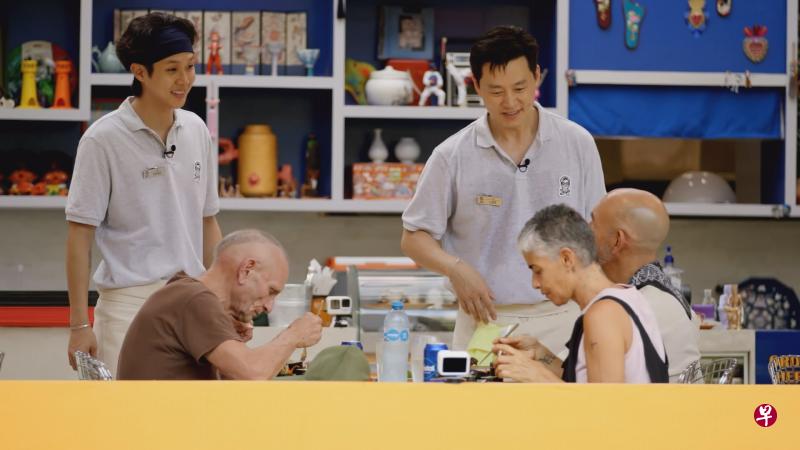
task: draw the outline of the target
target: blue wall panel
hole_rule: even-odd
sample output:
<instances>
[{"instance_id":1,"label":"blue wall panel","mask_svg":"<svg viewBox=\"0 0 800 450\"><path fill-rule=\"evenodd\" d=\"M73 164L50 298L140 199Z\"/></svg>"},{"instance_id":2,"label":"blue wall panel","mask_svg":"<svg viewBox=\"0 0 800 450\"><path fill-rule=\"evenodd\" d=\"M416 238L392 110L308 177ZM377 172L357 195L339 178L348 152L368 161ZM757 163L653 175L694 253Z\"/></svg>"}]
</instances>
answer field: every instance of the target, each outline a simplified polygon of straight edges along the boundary
<instances>
[{"instance_id":1,"label":"blue wall panel","mask_svg":"<svg viewBox=\"0 0 800 450\"><path fill-rule=\"evenodd\" d=\"M732 71L741 72L748 70L754 72L786 73L786 2L782 0L740 0L732 2L732 13L726 18L720 17L715 11L715 1L707 0L708 22L706 30L698 37L694 37L686 24L684 16L688 9L686 0L638 0L646 9L641 29L638 49L628 50L624 42L623 0L611 0L612 12L611 26L606 30L600 29L597 24L594 2L583 0L579 2L572 1L570 7L570 53L569 68L574 69L616 70L685 71L716 72ZM758 64L749 61L742 50L743 28L754 24L767 25L769 46L766 59Z\"/></svg>"},{"instance_id":2,"label":"blue wall panel","mask_svg":"<svg viewBox=\"0 0 800 450\"><path fill-rule=\"evenodd\" d=\"M710 139L731 138L782 139L781 123L784 94L782 89L741 89L737 95L724 88L621 86L579 85L570 89L569 106L569 116L595 136L630 136Z\"/></svg>"}]
</instances>

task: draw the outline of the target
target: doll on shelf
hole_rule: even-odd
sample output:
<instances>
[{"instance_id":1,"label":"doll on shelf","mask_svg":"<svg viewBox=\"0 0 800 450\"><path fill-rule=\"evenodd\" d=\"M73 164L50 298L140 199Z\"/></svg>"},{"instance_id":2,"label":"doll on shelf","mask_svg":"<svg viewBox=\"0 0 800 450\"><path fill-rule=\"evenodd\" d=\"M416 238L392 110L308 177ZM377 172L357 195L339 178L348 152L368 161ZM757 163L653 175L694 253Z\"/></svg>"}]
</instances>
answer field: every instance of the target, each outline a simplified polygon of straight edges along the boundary
<instances>
[{"instance_id":1,"label":"doll on shelf","mask_svg":"<svg viewBox=\"0 0 800 450\"><path fill-rule=\"evenodd\" d=\"M212 68L219 74L224 74L221 63L221 59L220 55L221 49L220 36L218 32L212 31L210 34L210 42L208 48L209 54L206 66L206 74L212 74Z\"/></svg>"}]
</instances>

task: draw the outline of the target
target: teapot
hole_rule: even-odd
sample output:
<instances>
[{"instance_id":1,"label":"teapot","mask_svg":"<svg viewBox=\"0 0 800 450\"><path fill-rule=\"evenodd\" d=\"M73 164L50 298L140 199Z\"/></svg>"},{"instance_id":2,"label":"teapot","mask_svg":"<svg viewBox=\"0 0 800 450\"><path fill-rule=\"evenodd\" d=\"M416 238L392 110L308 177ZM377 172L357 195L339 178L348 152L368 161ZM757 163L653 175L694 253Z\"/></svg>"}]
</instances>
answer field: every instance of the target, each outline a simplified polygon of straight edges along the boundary
<instances>
[{"instance_id":1,"label":"teapot","mask_svg":"<svg viewBox=\"0 0 800 450\"><path fill-rule=\"evenodd\" d=\"M97 61L95 61L93 57L92 63L95 71L105 73L117 73L126 72L125 68L119 60L116 54L115 45L110 41L105 49L102 53L97 46L93 46L92 51L93 56L96 56Z\"/></svg>"},{"instance_id":2,"label":"teapot","mask_svg":"<svg viewBox=\"0 0 800 450\"><path fill-rule=\"evenodd\" d=\"M388 64L383 70L377 70L372 72L369 79L366 84L366 95L368 104L388 106L395 105L408 105L412 101L415 87L409 73L396 70Z\"/></svg>"}]
</instances>

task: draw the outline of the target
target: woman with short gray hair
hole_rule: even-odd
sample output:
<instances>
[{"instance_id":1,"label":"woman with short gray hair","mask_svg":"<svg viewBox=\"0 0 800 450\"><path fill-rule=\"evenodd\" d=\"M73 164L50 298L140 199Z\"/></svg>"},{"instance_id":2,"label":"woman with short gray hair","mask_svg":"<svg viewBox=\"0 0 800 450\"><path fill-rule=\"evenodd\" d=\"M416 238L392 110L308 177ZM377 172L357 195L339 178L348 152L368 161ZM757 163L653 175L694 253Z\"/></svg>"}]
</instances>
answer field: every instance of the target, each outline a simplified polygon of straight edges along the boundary
<instances>
[{"instance_id":1,"label":"woman with short gray hair","mask_svg":"<svg viewBox=\"0 0 800 450\"><path fill-rule=\"evenodd\" d=\"M559 307L572 300L579 305L582 314L576 321L568 347L569 355L563 363L533 336L510 337L496 340L493 350L498 354L496 372L498 376L524 382L606 382L643 383L668 381L666 356L660 332L653 311L635 287L615 284L608 279L597 262L594 238L588 223L574 210L563 204L545 207L526 223L518 238L518 246L532 273L532 284Z\"/></svg>"}]
</instances>

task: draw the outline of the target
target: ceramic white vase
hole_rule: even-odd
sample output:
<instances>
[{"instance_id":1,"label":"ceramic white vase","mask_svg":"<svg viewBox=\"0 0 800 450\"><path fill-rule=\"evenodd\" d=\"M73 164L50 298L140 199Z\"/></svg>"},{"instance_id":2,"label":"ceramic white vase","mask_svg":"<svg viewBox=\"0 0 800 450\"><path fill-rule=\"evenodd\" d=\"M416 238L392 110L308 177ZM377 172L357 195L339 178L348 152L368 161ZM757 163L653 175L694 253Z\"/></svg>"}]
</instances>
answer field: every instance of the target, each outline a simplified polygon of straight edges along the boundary
<instances>
[{"instance_id":1,"label":"ceramic white vase","mask_svg":"<svg viewBox=\"0 0 800 450\"><path fill-rule=\"evenodd\" d=\"M389 155L388 149L382 139L382 129L376 128L374 131L374 137L368 152L368 156L373 163L381 163L385 162Z\"/></svg>"},{"instance_id":2,"label":"ceramic white vase","mask_svg":"<svg viewBox=\"0 0 800 450\"><path fill-rule=\"evenodd\" d=\"M403 137L398 142L394 150L395 155L400 162L408 164L414 163L420 155L420 145L411 137Z\"/></svg>"}]
</instances>

